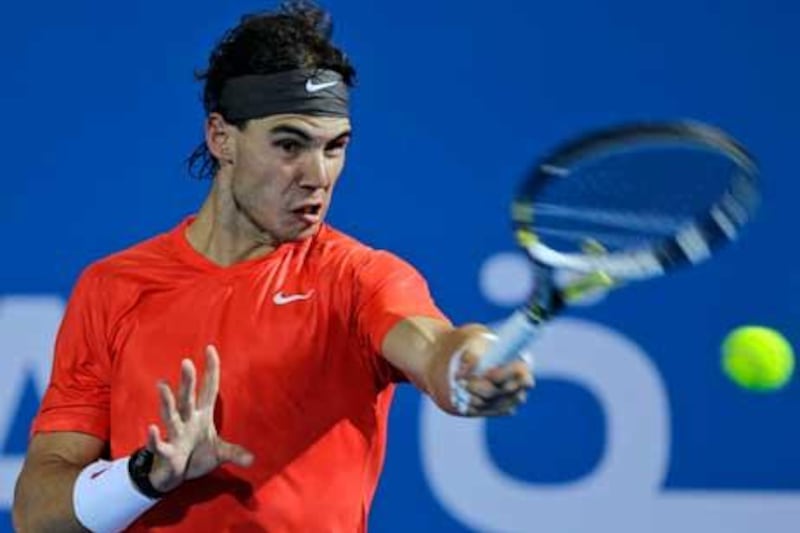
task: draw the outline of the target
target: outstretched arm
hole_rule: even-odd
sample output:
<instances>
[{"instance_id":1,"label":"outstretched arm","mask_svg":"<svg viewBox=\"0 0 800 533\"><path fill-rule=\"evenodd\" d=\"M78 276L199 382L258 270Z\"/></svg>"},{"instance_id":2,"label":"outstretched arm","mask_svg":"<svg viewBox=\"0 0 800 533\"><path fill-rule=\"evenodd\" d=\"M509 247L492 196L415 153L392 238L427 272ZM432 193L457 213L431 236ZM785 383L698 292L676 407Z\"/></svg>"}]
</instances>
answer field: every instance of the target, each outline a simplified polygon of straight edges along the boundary
<instances>
[{"instance_id":1,"label":"outstretched arm","mask_svg":"<svg viewBox=\"0 0 800 533\"><path fill-rule=\"evenodd\" d=\"M510 414L526 400L527 390L533 386L533 378L529 364L522 358L506 365L491 369L482 375L474 375L475 364L492 343L493 336L485 326L473 324L455 328L444 321L425 317L411 317L401 321L390 330L383 341L382 354L394 366L400 370L419 388L433 399L438 406L449 413L470 416L493 416ZM465 402L461 403L455 400L453 393L459 387L466 392Z\"/></svg>"}]
</instances>

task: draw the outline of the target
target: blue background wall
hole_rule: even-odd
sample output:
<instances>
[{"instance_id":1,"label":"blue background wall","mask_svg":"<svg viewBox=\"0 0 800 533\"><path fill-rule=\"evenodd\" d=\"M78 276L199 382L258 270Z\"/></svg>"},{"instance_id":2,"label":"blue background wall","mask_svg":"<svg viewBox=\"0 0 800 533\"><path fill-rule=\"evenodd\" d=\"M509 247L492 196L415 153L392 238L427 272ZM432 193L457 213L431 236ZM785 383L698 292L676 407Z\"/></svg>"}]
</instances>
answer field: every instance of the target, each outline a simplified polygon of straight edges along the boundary
<instances>
[{"instance_id":1,"label":"blue background wall","mask_svg":"<svg viewBox=\"0 0 800 533\"><path fill-rule=\"evenodd\" d=\"M360 70L354 105L355 137L331 216L334 224L367 242L405 256L425 274L440 305L456 322L500 320L518 296L503 281L502 268L517 265L513 247L505 218L512 187L531 158L554 143L585 128L625 119L688 116L716 123L737 135L759 158L764 170L765 206L743 239L716 261L661 282L622 291L607 302L561 322L539 349L542 371L537 392L519 417L466 427L438 418L410 387L400 392L392 416L388 462L371 518L372 531L438 530L595 531L790 531L800 518L799 391L795 384L775 395L752 395L735 388L719 371L719 340L735 325L758 322L782 330L792 343L800 342L800 273L794 267L797 184L795 156L800 115L798 70L800 6L789 0L675 0L669 3L622 0L381 2L373 4L329 0L338 38ZM47 342L78 272L91 261L168 228L199 205L209 184L188 179L181 162L200 138L202 114L192 70L203 66L210 46L241 14L266 6L254 1L107 2L46 0L6 6L0 24L0 149L3 173L0 206L0 532L11 528L7 507L48 362ZM636 446L643 456L659 448L662 468L648 488L635 485L636 464L598 496L582 496L581 488L603 486L605 458L637 428L658 442ZM461 474L439 472L439 439L457 439L465 431L476 431L491 468L475 468L478 456L451 440L447 445L463 462ZM605 388L588 386L577 374L606 357L614 371ZM625 403L645 405L627 418L632 425L610 423ZM570 351L591 355L585 367L561 368ZM521 498L518 505L498 496L490 477ZM489 510L462 501L470 494L485 494ZM598 331L608 340L605 354L592 339ZM627 400L617 404L605 397L612 388Z\"/></svg>"}]
</instances>

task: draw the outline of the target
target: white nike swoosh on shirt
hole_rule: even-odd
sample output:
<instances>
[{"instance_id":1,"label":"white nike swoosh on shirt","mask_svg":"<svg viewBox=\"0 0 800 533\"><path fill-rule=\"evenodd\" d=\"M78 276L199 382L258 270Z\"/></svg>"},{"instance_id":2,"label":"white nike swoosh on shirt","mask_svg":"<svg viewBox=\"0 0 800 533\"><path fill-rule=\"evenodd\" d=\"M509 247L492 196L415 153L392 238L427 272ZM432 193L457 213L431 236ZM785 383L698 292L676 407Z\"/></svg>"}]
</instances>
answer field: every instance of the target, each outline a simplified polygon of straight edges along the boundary
<instances>
[{"instance_id":1,"label":"white nike swoosh on shirt","mask_svg":"<svg viewBox=\"0 0 800 533\"><path fill-rule=\"evenodd\" d=\"M275 294L273 298L273 302L277 305L283 305L297 301L308 300L312 296L314 291L312 290L307 293L295 294L290 294L286 295L281 291Z\"/></svg>"},{"instance_id":2,"label":"white nike swoosh on shirt","mask_svg":"<svg viewBox=\"0 0 800 533\"><path fill-rule=\"evenodd\" d=\"M308 79L305 86L306 90L310 93L314 93L336 85L340 82L337 81L327 82L316 84L312 79Z\"/></svg>"}]
</instances>

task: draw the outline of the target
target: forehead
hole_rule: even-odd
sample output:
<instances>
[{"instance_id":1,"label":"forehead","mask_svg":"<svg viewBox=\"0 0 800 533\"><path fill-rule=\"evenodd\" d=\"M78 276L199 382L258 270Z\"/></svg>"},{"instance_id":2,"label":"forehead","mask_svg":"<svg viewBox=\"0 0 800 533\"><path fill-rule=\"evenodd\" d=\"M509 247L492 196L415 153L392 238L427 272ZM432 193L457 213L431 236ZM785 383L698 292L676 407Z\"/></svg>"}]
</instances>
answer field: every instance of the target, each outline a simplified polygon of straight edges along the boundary
<instances>
[{"instance_id":1,"label":"forehead","mask_svg":"<svg viewBox=\"0 0 800 533\"><path fill-rule=\"evenodd\" d=\"M252 126L255 130L267 132L283 126L302 131L311 137L320 138L334 138L339 136L351 129L350 119L345 117L320 117L307 115L289 114L280 114L251 120L248 126Z\"/></svg>"}]
</instances>

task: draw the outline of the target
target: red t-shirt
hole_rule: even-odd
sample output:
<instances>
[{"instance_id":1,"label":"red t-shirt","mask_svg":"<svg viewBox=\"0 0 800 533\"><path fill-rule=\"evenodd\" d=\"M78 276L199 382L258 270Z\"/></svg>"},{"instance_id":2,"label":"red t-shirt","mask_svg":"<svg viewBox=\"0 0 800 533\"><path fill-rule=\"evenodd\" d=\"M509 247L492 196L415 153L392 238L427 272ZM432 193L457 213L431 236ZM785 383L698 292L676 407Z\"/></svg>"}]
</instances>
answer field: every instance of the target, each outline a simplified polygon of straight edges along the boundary
<instances>
[{"instance_id":1,"label":"red t-shirt","mask_svg":"<svg viewBox=\"0 0 800 533\"><path fill-rule=\"evenodd\" d=\"M52 378L33 426L33 432L74 431L87 433L109 442L111 458L126 456L146 442L146 425L160 421L157 381L166 378L173 388L178 384L181 358L191 357L202 377L205 345L216 344L221 357L221 381L215 419L221 437L250 449L257 457L251 469L223 466L207 476L184 484L136 521L131 530L186 531L298 531L353 532L366 530L367 516L384 459L387 416L395 381L402 377L379 353L384 336L400 320L411 315L444 318L430 297L425 281L411 266L387 252L376 251L326 226L306 241L284 244L269 255L220 268L193 249L185 238L189 218L177 228L91 265L80 277L67 308L56 342Z\"/></svg>"}]
</instances>

